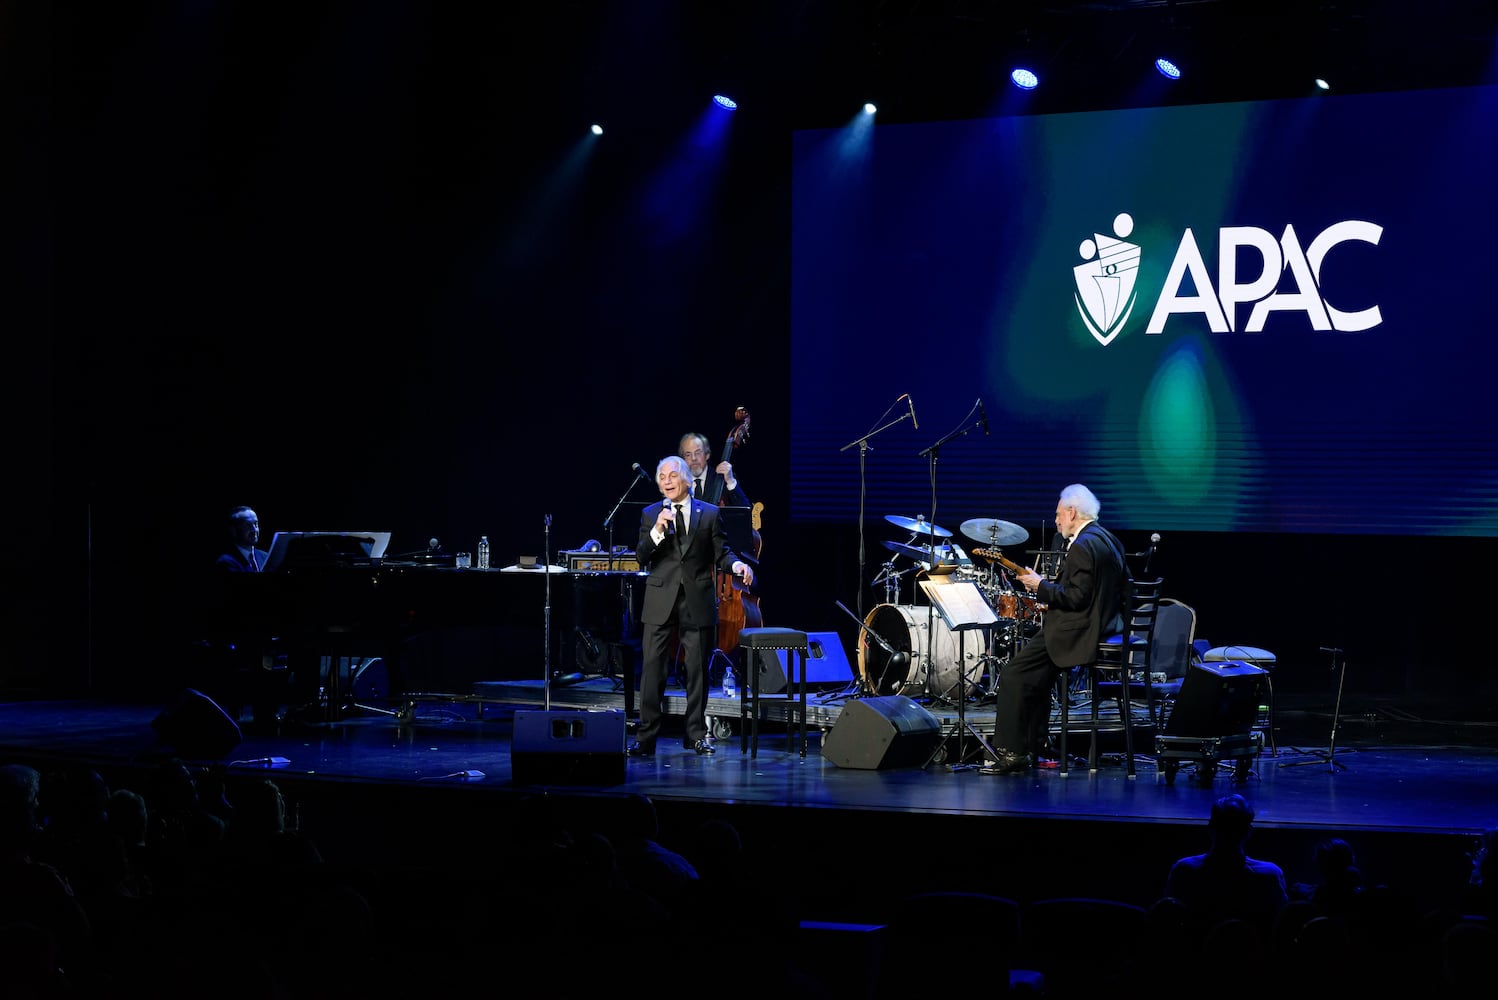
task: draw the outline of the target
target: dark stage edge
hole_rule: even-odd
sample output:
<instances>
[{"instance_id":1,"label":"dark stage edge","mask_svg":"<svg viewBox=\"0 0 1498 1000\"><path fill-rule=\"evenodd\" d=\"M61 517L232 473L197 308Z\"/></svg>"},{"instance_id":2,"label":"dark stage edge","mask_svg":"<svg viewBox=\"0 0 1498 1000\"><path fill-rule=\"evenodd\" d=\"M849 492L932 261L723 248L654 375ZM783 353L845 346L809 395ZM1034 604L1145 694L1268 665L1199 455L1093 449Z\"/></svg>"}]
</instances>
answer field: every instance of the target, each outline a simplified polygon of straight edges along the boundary
<instances>
[{"instance_id":1,"label":"dark stage edge","mask_svg":"<svg viewBox=\"0 0 1498 1000\"><path fill-rule=\"evenodd\" d=\"M767 884L783 885L803 920L879 921L903 894L933 889L985 891L1020 899L1092 894L1147 905L1159 896L1171 860L1206 848L1204 820L1214 798L1239 790L1258 810L1251 852L1281 862L1290 880L1313 881L1311 847L1331 833L1350 838L1369 878L1409 890L1423 909L1451 903L1465 883L1476 835L1497 821L1498 753L1490 723L1424 719L1411 711L1356 709L1343 721L1334 765L1324 760L1331 712L1292 707L1277 708L1276 755L1266 747L1240 782L1228 765L1207 777L1188 764L1169 782L1147 731L1140 732L1138 775L1131 779L1111 751L1095 773L1079 762L1065 778L1050 766L1028 775L996 777L948 765L959 756L954 709L932 710L945 723L944 757L928 765L873 769L840 767L822 755L823 729L815 712L804 759L768 709L756 756L743 751L739 734L716 739L717 754L703 758L682 748L677 717L651 759L607 762L598 776L527 785L514 781L512 739L515 712L622 709L622 695L604 678L547 691L544 684L476 685L473 694L418 693L375 711L354 709L340 722L247 728L228 754L217 759L181 754L151 728L162 703L24 700L0 703L0 757L51 771L86 764L115 786L141 788L157 764L176 753L198 768L225 767L230 784L271 777L330 861L492 878L525 863L526 825L538 805L573 829L607 829L629 795L649 796L660 814L663 840L683 844L706 818L733 821ZM992 706L963 711L980 735L992 734ZM716 698L710 712L737 720L735 701ZM964 732L960 747L975 764L983 754ZM1102 860L1125 849L1132 860L1123 866ZM1085 736L1078 736L1072 752L1085 753Z\"/></svg>"}]
</instances>

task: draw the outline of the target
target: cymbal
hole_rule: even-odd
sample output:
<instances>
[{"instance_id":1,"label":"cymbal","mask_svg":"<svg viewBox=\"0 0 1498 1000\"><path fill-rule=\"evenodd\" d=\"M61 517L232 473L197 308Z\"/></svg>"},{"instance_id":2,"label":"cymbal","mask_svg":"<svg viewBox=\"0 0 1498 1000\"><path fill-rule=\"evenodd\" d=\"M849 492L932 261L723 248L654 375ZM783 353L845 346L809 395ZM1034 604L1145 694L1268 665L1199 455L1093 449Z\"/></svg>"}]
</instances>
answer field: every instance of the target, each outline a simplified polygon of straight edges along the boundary
<instances>
[{"instance_id":1,"label":"cymbal","mask_svg":"<svg viewBox=\"0 0 1498 1000\"><path fill-rule=\"evenodd\" d=\"M881 544L891 551L920 563L929 563L931 553L926 549L891 541L885 541ZM940 549L936 555L940 558Z\"/></svg>"},{"instance_id":2,"label":"cymbal","mask_svg":"<svg viewBox=\"0 0 1498 1000\"><path fill-rule=\"evenodd\" d=\"M931 566L933 555L937 565L947 565L956 566L963 561L961 550L955 546L944 544L935 546L934 550L892 541L881 542L889 550L905 556L925 566Z\"/></svg>"},{"instance_id":3,"label":"cymbal","mask_svg":"<svg viewBox=\"0 0 1498 1000\"><path fill-rule=\"evenodd\" d=\"M1022 543L1029 538L1029 531L1022 526L1011 522L990 518L975 518L962 522L961 532L974 540L997 546L1009 545Z\"/></svg>"},{"instance_id":4,"label":"cymbal","mask_svg":"<svg viewBox=\"0 0 1498 1000\"><path fill-rule=\"evenodd\" d=\"M936 537L941 538L951 537L952 532L939 526L932 525L923 518L912 519L896 515L886 515L885 520L908 531L924 534L932 534Z\"/></svg>"}]
</instances>

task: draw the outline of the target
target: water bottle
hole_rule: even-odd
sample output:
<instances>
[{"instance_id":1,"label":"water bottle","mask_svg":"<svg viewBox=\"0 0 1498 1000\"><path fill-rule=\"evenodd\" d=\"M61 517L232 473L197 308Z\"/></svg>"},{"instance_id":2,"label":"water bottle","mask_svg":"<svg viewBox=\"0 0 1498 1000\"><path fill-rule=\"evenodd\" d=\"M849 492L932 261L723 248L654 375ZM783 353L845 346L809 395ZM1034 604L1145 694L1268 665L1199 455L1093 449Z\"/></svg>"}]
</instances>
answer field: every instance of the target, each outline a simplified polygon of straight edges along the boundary
<instances>
[{"instance_id":1,"label":"water bottle","mask_svg":"<svg viewBox=\"0 0 1498 1000\"><path fill-rule=\"evenodd\" d=\"M726 665L724 671L722 683L723 696L726 698L733 698L737 697L737 686L735 674L731 665Z\"/></svg>"},{"instance_id":2,"label":"water bottle","mask_svg":"<svg viewBox=\"0 0 1498 1000\"><path fill-rule=\"evenodd\" d=\"M487 536L481 536L477 550L477 567L480 569L490 569L490 545Z\"/></svg>"}]
</instances>

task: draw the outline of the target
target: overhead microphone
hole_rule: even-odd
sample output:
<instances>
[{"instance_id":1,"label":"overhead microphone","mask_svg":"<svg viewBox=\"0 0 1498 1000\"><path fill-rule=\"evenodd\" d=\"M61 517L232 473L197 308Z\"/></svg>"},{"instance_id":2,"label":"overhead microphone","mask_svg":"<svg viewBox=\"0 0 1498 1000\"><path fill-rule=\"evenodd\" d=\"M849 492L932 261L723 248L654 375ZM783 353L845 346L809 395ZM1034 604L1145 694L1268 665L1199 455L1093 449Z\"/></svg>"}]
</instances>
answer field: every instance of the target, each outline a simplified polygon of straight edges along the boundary
<instances>
[{"instance_id":1,"label":"overhead microphone","mask_svg":"<svg viewBox=\"0 0 1498 1000\"><path fill-rule=\"evenodd\" d=\"M990 434L989 427L982 399L979 397L976 403L983 431L986 436Z\"/></svg>"},{"instance_id":2,"label":"overhead microphone","mask_svg":"<svg viewBox=\"0 0 1498 1000\"><path fill-rule=\"evenodd\" d=\"M909 413L912 420L913 428L918 429L918 423L914 409L913 403L913 399L909 393L906 393L897 398L896 403L903 401L908 401Z\"/></svg>"},{"instance_id":3,"label":"overhead microphone","mask_svg":"<svg viewBox=\"0 0 1498 1000\"><path fill-rule=\"evenodd\" d=\"M1161 539L1161 535L1157 532L1151 534L1150 538L1151 548L1153 548L1157 546Z\"/></svg>"}]
</instances>

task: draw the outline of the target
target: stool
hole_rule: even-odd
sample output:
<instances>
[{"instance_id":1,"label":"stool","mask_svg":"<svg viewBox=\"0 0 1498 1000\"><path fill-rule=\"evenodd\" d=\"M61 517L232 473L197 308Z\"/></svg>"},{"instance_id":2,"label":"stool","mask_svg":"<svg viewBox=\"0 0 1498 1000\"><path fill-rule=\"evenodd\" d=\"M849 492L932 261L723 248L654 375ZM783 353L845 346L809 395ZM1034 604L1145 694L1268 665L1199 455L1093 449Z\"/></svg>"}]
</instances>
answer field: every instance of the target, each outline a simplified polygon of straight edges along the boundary
<instances>
[{"instance_id":1,"label":"stool","mask_svg":"<svg viewBox=\"0 0 1498 1000\"><path fill-rule=\"evenodd\" d=\"M788 651L787 674L791 682L799 685L799 713L797 717L801 738L800 757L807 755L807 695L806 678L809 644L807 632L777 627L752 627L739 630L739 645L746 653L745 675L749 678L747 697L741 696L740 716L741 724L741 752L749 751L751 756L757 756L760 709L760 666L752 661L755 651L775 652L781 650ZM788 751L795 750L796 729L787 721ZM800 670L795 669L796 652L800 653ZM788 687L787 706L792 704L792 696Z\"/></svg>"},{"instance_id":2,"label":"stool","mask_svg":"<svg viewBox=\"0 0 1498 1000\"><path fill-rule=\"evenodd\" d=\"M1258 667L1265 672L1264 682L1267 694L1267 711L1261 714L1261 721L1257 728L1268 733L1272 756L1277 756L1277 745L1275 740L1274 729L1272 673L1278 659L1273 652L1257 647L1238 645L1228 645L1207 648L1199 651L1203 663L1241 662ZM1205 645L1204 641L1198 640L1199 645Z\"/></svg>"}]
</instances>

